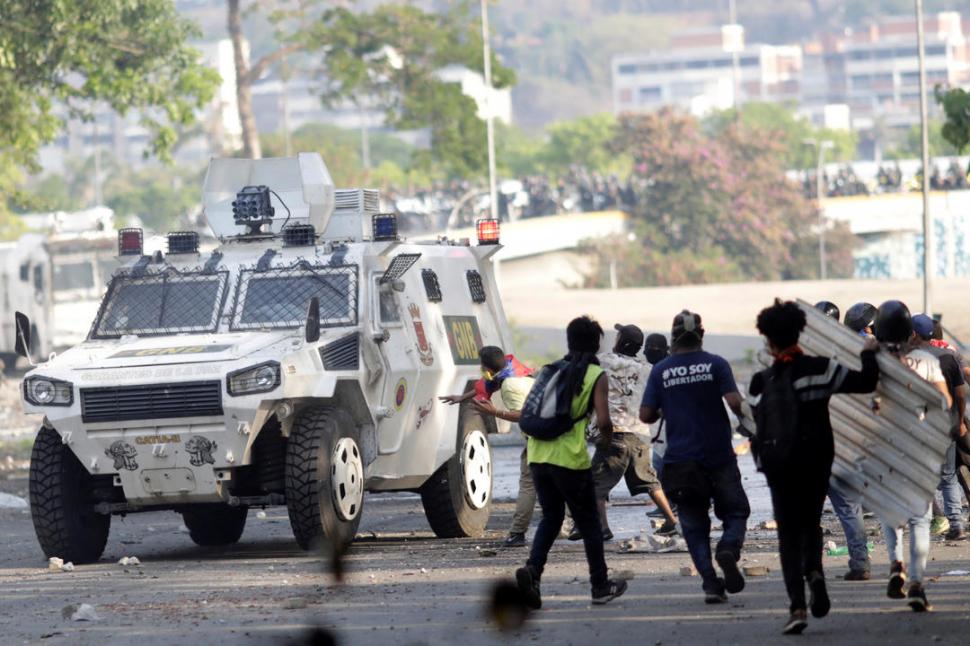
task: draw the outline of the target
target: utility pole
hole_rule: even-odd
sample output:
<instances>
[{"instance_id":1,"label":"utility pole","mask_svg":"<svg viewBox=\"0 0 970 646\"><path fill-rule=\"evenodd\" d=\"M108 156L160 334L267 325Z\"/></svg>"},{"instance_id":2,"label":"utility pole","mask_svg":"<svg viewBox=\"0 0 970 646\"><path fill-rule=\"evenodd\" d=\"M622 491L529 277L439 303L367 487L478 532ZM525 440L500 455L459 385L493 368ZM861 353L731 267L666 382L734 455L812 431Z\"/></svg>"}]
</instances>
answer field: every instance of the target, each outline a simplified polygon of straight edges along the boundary
<instances>
[{"instance_id":1,"label":"utility pole","mask_svg":"<svg viewBox=\"0 0 970 646\"><path fill-rule=\"evenodd\" d=\"M917 40L919 75L922 169L923 235L924 240L923 259L923 311L931 314L931 289L932 275L935 269L933 229L929 205L930 175L929 145L928 138L928 116L925 62L925 45L924 38L923 5L922 0L915 0L915 4L917 27Z\"/></svg>"},{"instance_id":2,"label":"utility pole","mask_svg":"<svg viewBox=\"0 0 970 646\"><path fill-rule=\"evenodd\" d=\"M740 106L740 78L739 49L740 43L732 44L732 67L733 89L733 105L737 117L739 118L738 110ZM737 19L736 0L729 0L729 21L731 25L737 25Z\"/></svg>"},{"instance_id":3,"label":"utility pole","mask_svg":"<svg viewBox=\"0 0 970 646\"><path fill-rule=\"evenodd\" d=\"M824 150L834 148L834 143L829 140L819 140L812 138L803 139L803 144L815 147L817 153L816 176L816 197L818 213L819 245L820 280L827 280L827 264L825 238L825 221L823 207L823 200L825 193L823 180L824 166Z\"/></svg>"},{"instance_id":4,"label":"utility pole","mask_svg":"<svg viewBox=\"0 0 970 646\"><path fill-rule=\"evenodd\" d=\"M493 113L491 102L493 88L492 84L491 67L490 35L489 30L487 0L480 0L482 29L484 66L485 98L488 157L490 204L490 214L492 219L499 219L497 191Z\"/></svg>"},{"instance_id":5,"label":"utility pole","mask_svg":"<svg viewBox=\"0 0 970 646\"><path fill-rule=\"evenodd\" d=\"M290 78L290 73L285 56L281 62L280 68L281 86L282 90L281 95L282 121L282 125L284 141L284 156L289 157L292 155L291 128L290 121L290 115L288 95L288 82Z\"/></svg>"},{"instance_id":6,"label":"utility pole","mask_svg":"<svg viewBox=\"0 0 970 646\"><path fill-rule=\"evenodd\" d=\"M93 121L93 144L94 148L93 152L94 162L94 206L101 206L103 202L102 185L101 156L100 136L98 124L98 120L99 116L96 111Z\"/></svg>"}]
</instances>

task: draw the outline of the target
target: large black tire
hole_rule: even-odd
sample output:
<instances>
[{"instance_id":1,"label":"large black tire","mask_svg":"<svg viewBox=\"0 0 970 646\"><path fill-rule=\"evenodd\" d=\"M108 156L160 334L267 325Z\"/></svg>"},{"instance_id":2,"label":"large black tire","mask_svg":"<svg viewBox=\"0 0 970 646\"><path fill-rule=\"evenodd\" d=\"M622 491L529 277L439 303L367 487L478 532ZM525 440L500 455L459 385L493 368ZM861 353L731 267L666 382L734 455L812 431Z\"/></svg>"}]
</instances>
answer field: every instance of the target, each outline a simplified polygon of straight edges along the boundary
<instances>
[{"instance_id":1,"label":"large black tire","mask_svg":"<svg viewBox=\"0 0 970 646\"><path fill-rule=\"evenodd\" d=\"M360 451L360 432L350 415L338 407L322 406L308 409L300 413L295 421L287 443L285 471L285 495L292 530L299 545L303 550L318 549L325 541L332 549L343 550L354 540L360 520L363 504L363 460ZM335 449L340 446L340 453L335 455Z\"/></svg>"},{"instance_id":2,"label":"large black tire","mask_svg":"<svg viewBox=\"0 0 970 646\"><path fill-rule=\"evenodd\" d=\"M443 538L478 537L483 535L490 516L492 487L491 452L487 437L487 428L481 415L464 404L459 414L459 430L457 434L456 453L421 487L420 492L425 513L429 523L436 536ZM463 450L466 438L474 432L477 441L469 447L474 459L476 451L486 451L488 466L487 485L473 492L469 491L465 483L465 470L469 465ZM480 461L475 468L484 468ZM473 495L477 499L474 505L471 500Z\"/></svg>"},{"instance_id":3,"label":"large black tire","mask_svg":"<svg viewBox=\"0 0 970 646\"><path fill-rule=\"evenodd\" d=\"M37 435L32 450L29 474L29 495L31 512L36 535L46 557L58 557L76 564L97 562L104 550L110 527L110 515L96 513L93 508L96 501L94 497L95 480L73 454L54 429L42 427Z\"/></svg>"},{"instance_id":4,"label":"large black tire","mask_svg":"<svg viewBox=\"0 0 970 646\"><path fill-rule=\"evenodd\" d=\"M244 531L248 513L248 507L231 507L225 504L204 504L190 506L181 510L183 520L190 533L190 537L195 544L202 546L221 546L230 545L238 542Z\"/></svg>"}]
</instances>

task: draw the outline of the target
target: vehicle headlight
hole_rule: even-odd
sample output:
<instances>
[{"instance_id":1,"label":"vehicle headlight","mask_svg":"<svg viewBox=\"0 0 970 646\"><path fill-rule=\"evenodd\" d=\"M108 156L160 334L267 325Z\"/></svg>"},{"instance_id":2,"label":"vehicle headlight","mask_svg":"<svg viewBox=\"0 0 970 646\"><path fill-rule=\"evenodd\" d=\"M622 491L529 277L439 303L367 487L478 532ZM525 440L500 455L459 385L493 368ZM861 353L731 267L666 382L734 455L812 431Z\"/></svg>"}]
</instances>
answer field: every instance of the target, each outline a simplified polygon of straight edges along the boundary
<instances>
[{"instance_id":1,"label":"vehicle headlight","mask_svg":"<svg viewBox=\"0 0 970 646\"><path fill-rule=\"evenodd\" d=\"M227 377L227 389L229 394L234 396L239 395L267 392L276 389L280 384L280 364L274 361L271 361L230 373Z\"/></svg>"},{"instance_id":2,"label":"vehicle headlight","mask_svg":"<svg viewBox=\"0 0 970 646\"><path fill-rule=\"evenodd\" d=\"M40 406L70 406L73 402L73 385L69 382L43 377L29 377L24 382L24 397L29 403Z\"/></svg>"}]
</instances>

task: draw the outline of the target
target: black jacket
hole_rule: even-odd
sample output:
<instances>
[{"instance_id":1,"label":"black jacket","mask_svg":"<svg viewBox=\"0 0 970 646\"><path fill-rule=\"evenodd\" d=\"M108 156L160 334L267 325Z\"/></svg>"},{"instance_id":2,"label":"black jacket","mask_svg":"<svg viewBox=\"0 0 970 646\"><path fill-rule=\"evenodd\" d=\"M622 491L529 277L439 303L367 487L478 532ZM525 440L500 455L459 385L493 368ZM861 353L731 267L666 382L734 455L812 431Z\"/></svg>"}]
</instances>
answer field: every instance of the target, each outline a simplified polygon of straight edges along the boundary
<instances>
[{"instance_id":1,"label":"black jacket","mask_svg":"<svg viewBox=\"0 0 970 646\"><path fill-rule=\"evenodd\" d=\"M796 453L798 462L803 465L826 463L830 466L834 455L834 445L828 407L830 396L840 393L868 393L874 391L878 382L879 370L874 351L861 352L862 371L850 370L833 359L799 354L787 368L793 370L792 382L799 403L796 411L800 433L800 448ZM749 404L755 408L759 403L767 371L780 367L777 363L770 368L755 374L749 387Z\"/></svg>"}]
</instances>

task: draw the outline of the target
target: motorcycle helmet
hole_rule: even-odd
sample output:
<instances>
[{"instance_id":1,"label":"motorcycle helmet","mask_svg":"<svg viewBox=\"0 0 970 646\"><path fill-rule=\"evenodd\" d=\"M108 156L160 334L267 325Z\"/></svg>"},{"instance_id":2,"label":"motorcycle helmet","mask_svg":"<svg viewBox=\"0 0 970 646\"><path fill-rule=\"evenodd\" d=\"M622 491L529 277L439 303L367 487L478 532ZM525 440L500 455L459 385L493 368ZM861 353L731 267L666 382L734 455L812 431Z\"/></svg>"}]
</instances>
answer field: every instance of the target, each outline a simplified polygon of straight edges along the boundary
<instances>
[{"instance_id":1,"label":"motorcycle helmet","mask_svg":"<svg viewBox=\"0 0 970 646\"><path fill-rule=\"evenodd\" d=\"M871 304L866 302L861 302L853 305L847 310L844 319L844 324L855 332L860 333L873 326L877 312L877 308Z\"/></svg>"},{"instance_id":2,"label":"motorcycle helmet","mask_svg":"<svg viewBox=\"0 0 970 646\"><path fill-rule=\"evenodd\" d=\"M875 320L875 336L881 342L896 344L900 344L909 340L913 332L913 324L911 314L906 305L897 300L890 300L882 304L878 309Z\"/></svg>"},{"instance_id":3,"label":"motorcycle helmet","mask_svg":"<svg viewBox=\"0 0 970 646\"><path fill-rule=\"evenodd\" d=\"M830 317L837 321L841 318L840 311L837 305L829 301L823 301L825 300L817 302L814 307L825 314L825 315Z\"/></svg>"}]
</instances>

